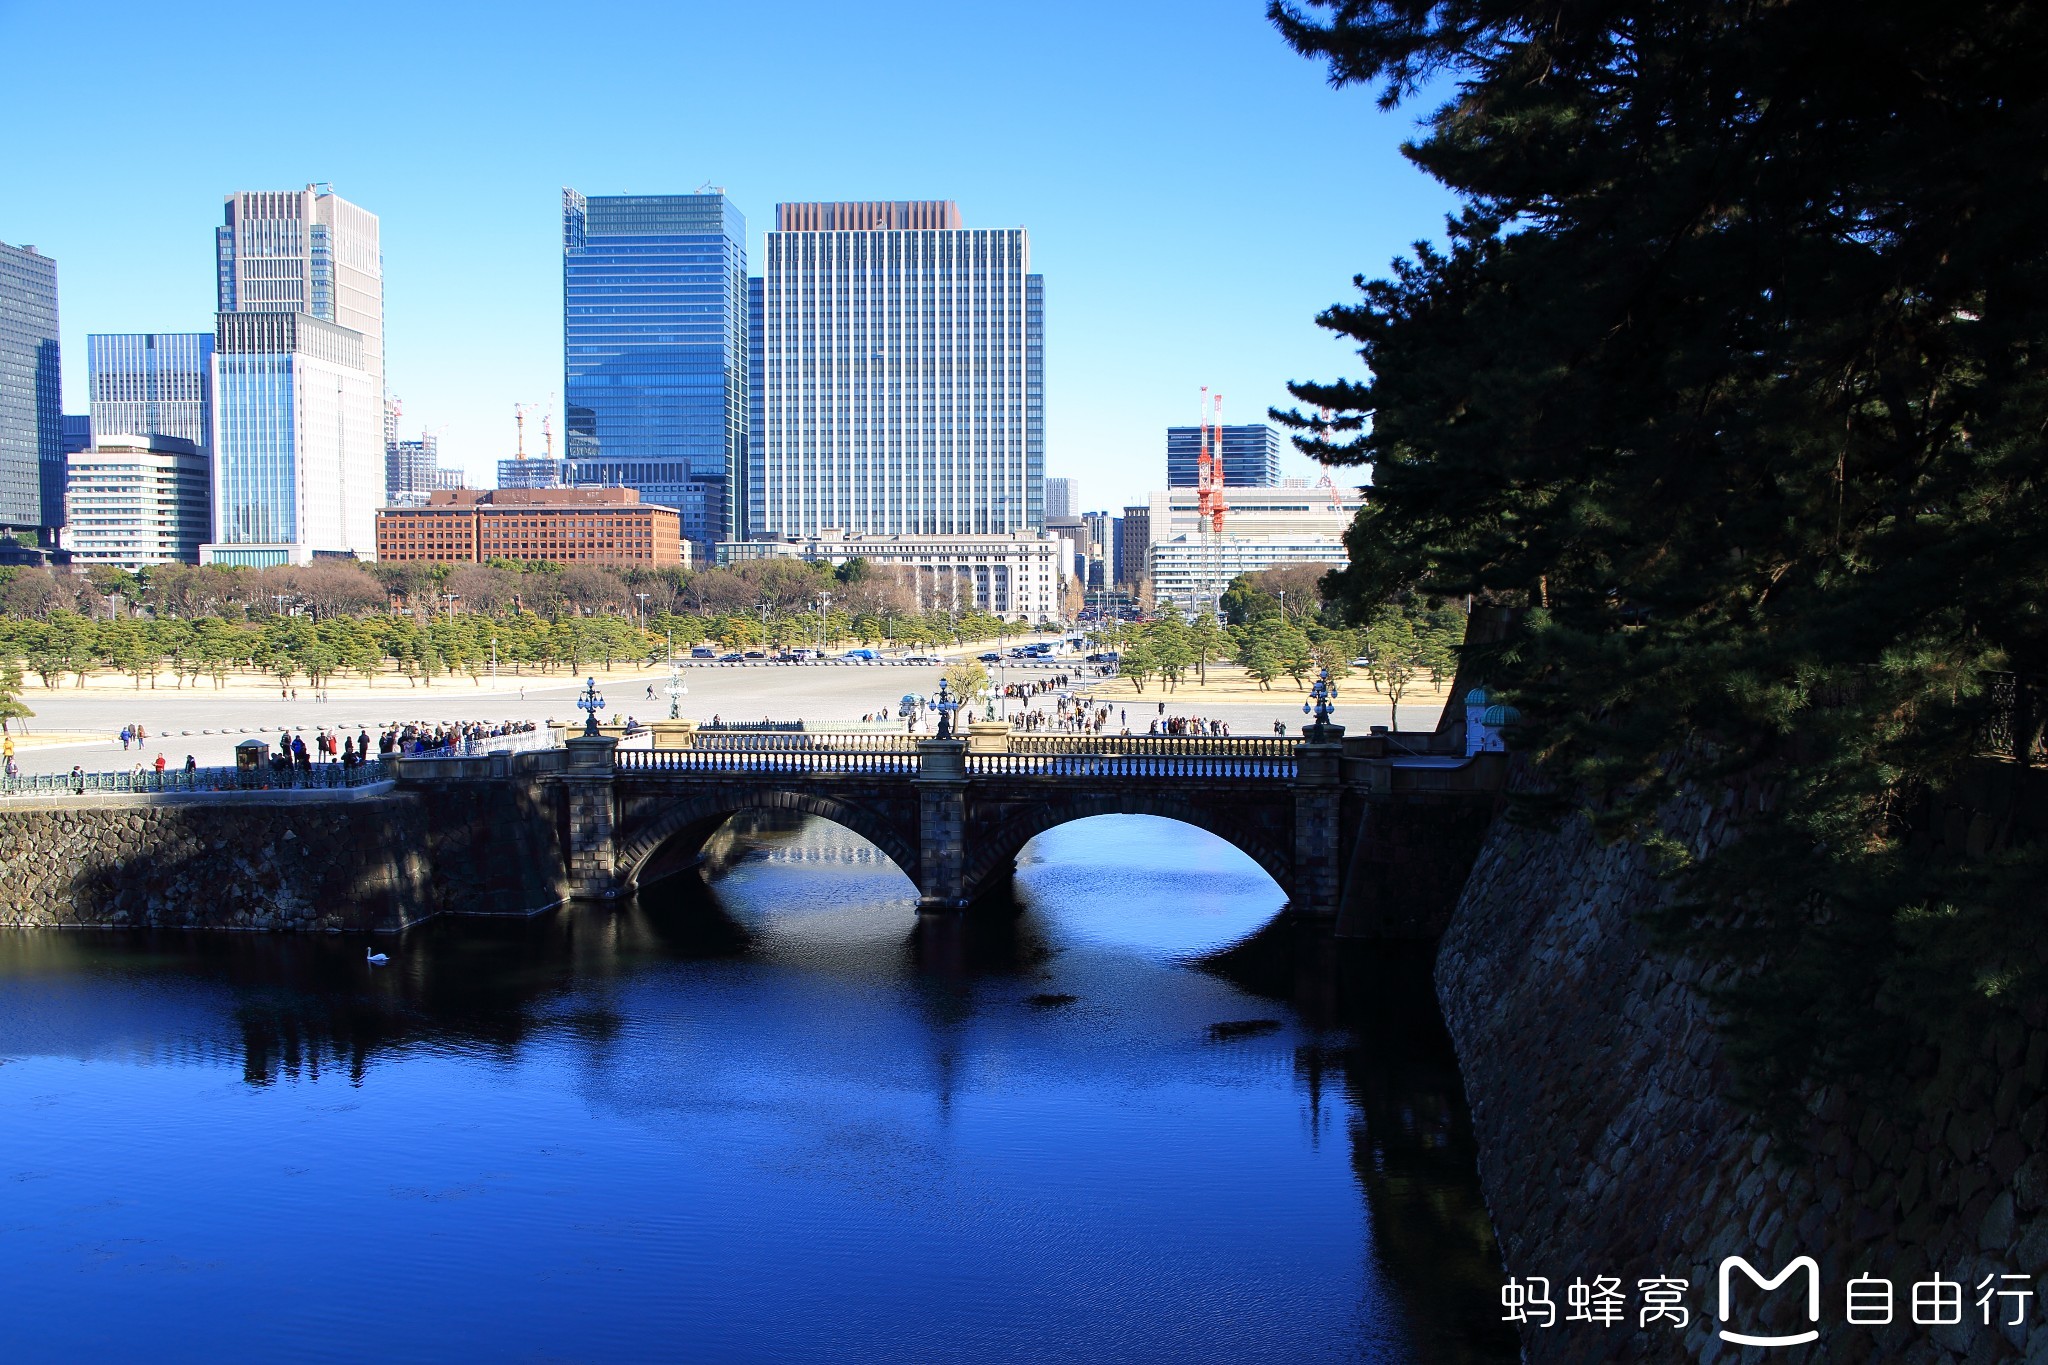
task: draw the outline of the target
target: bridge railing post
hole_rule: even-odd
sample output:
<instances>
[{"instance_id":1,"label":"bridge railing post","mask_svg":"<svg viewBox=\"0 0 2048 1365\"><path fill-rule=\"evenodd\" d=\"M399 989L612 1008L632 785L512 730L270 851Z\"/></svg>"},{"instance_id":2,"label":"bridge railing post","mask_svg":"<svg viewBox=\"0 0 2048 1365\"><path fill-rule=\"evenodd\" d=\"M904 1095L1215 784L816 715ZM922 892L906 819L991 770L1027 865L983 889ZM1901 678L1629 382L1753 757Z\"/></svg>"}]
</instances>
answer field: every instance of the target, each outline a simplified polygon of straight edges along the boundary
<instances>
[{"instance_id":1,"label":"bridge railing post","mask_svg":"<svg viewBox=\"0 0 2048 1365\"><path fill-rule=\"evenodd\" d=\"M569 845L567 849L566 890L572 898L608 900L630 892L633 887L620 885L614 825L614 759L619 740L607 735L568 738L564 745L568 755L561 779L568 807Z\"/></svg>"},{"instance_id":2,"label":"bridge railing post","mask_svg":"<svg viewBox=\"0 0 2048 1365\"><path fill-rule=\"evenodd\" d=\"M957 739L932 739L918 742L919 768L915 782L919 795L919 912L940 912L964 908L970 888L966 887L966 764L967 742Z\"/></svg>"},{"instance_id":3,"label":"bridge railing post","mask_svg":"<svg viewBox=\"0 0 2048 1365\"><path fill-rule=\"evenodd\" d=\"M1296 752L1294 884L1289 895L1297 913L1314 919L1334 921L1342 900L1341 828L1343 745L1343 727L1333 725L1309 728Z\"/></svg>"}]
</instances>

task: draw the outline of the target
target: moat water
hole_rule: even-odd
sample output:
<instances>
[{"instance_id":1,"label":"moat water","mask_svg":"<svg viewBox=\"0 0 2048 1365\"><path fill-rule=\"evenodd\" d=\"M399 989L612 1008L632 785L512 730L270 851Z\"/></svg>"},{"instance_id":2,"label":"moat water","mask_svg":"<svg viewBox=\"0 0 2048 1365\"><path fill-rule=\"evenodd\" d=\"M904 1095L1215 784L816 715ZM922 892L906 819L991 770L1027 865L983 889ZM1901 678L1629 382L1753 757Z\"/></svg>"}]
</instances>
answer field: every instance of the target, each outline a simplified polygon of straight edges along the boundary
<instances>
[{"instance_id":1,"label":"moat water","mask_svg":"<svg viewBox=\"0 0 2048 1365\"><path fill-rule=\"evenodd\" d=\"M1106 817L1053 830L1025 851L1012 912L917 930L907 880L846 832L819 822L749 833L708 873L672 878L625 908L568 910L528 922L441 921L380 946L393 961L371 969L362 938L0 931L0 1258L8 1279L0 1361L263 1360L1485 1361L1513 1359L1455 1066L1420 958L1299 943L1274 921L1282 893L1251 861L1200 831L1144 817Z\"/></svg>"}]
</instances>

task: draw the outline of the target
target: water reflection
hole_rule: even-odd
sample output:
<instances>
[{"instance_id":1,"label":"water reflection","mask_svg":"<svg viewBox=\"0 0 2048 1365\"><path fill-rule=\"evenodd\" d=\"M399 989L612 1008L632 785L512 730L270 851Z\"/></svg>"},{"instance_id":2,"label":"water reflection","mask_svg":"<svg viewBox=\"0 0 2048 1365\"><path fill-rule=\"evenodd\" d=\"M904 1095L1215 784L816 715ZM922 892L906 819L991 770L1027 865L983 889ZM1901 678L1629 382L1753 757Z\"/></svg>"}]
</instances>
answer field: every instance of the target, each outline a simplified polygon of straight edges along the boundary
<instances>
[{"instance_id":1,"label":"water reflection","mask_svg":"<svg viewBox=\"0 0 2048 1365\"><path fill-rule=\"evenodd\" d=\"M9 1359L276 1354L355 1358L362 1305L375 1304L379 1354L401 1359L560 1354L577 1358L1490 1360L1513 1357L1493 1328L1493 1264L1454 1070L1427 992L1426 964L1342 954L1271 926L1281 895L1259 868L1206 835L1142 818L1104 818L1049 833L1027 849L1006 911L917 925L902 876L831 825L760 826L717 850L707 877L676 877L630 906L513 922L438 922L405 937L387 969L367 969L360 940L229 935L0 933L0 1110L0 1182L13 1193L0 1240L28 1313L0 1326Z\"/></svg>"}]
</instances>

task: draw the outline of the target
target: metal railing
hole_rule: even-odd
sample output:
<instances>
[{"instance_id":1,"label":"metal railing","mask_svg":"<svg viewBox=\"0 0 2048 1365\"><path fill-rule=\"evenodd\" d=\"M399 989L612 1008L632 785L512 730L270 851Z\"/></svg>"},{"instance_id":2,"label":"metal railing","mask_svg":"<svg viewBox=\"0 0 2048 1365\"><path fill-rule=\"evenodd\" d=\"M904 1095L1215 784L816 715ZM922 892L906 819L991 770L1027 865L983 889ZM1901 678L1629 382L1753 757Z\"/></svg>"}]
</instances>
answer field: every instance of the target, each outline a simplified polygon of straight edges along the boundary
<instances>
[{"instance_id":1,"label":"metal railing","mask_svg":"<svg viewBox=\"0 0 2048 1365\"><path fill-rule=\"evenodd\" d=\"M1292 758L1301 741L1293 737L1271 736L1227 737L1216 736L1080 735L1018 733L1009 736L1008 747L1012 754L1070 754L1223 755L1243 757Z\"/></svg>"},{"instance_id":2,"label":"metal railing","mask_svg":"<svg viewBox=\"0 0 2048 1365\"><path fill-rule=\"evenodd\" d=\"M614 757L615 770L630 773L684 772L757 773L839 773L915 775L919 769L919 755L914 751L885 751L869 749L692 749L616 750Z\"/></svg>"},{"instance_id":3,"label":"metal railing","mask_svg":"<svg viewBox=\"0 0 2048 1365\"><path fill-rule=\"evenodd\" d=\"M806 726L802 720L788 721L762 721L758 722L724 721L702 722L697 726L698 733L765 733L802 732Z\"/></svg>"},{"instance_id":4,"label":"metal railing","mask_svg":"<svg viewBox=\"0 0 2048 1365\"><path fill-rule=\"evenodd\" d=\"M1284 757L1254 752L1176 752L1162 751L974 754L966 755L966 770L970 776L1035 777L1111 777L1124 776L1293 779L1298 769L1291 749Z\"/></svg>"},{"instance_id":5,"label":"metal railing","mask_svg":"<svg viewBox=\"0 0 2048 1365\"><path fill-rule=\"evenodd\" d=\"M701 729L693 737L693 747L699 751L812 752L831 750L914 752L920 736L901 731L836 733L826 732L777 733L720 731L711 733Z\"/></svg>"},{"instance_id":6,"label":"metal railing","mask_svg":"<svg viewBox=\"0 0 2048 1365\"><path fill-rule=\"evenodd\" d=\"M0 795L75 795L105 793L241 792L271 790L311 790L352 788L392 780L391 763L380 759L354 766L338 763L317 763L307 767L242 769L234 767L168 768L161 772L146 768L140 772L115 772L0 776Z\"/></svg>"}]
</instances>

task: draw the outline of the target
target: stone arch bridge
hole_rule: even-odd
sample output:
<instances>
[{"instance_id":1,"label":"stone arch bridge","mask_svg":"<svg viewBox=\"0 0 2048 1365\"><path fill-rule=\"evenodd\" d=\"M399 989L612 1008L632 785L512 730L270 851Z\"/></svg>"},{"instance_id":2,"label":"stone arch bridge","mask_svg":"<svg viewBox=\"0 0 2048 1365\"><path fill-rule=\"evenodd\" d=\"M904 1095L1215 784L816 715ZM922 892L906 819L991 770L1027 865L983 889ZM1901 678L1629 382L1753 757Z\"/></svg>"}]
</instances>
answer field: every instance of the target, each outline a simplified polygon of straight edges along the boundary
<instances>
[{"instance_id":1,"label":"stone arch bridge","mask_svg":"<svg viewBox=\"0 0 2048 1365\"><path fill-rule=\"evenodd\" d=\"M561 752L462 761L493 766L484 776L509 777L534 766L556 809L565 896L602 901L630 895L657 873L683 865L729 817L745 811L778 810L819 816L862 836L888 856L916 887L922 912L959 910L1008 882L1017 853L1036 835L1071 821L1103 814L1159 815L1209 831L1249 855L1285 890L1291 910L1363 936L1434 936L1454 904L1500 786L1502 755L1461 756L1430 734L1346 736L1335 725L1313 738L1007 736L997 751L975 752L967 741L868 735L693 736L688 747L635 749L606 736L570 739Z\"/></svg>"}]
</instances>

